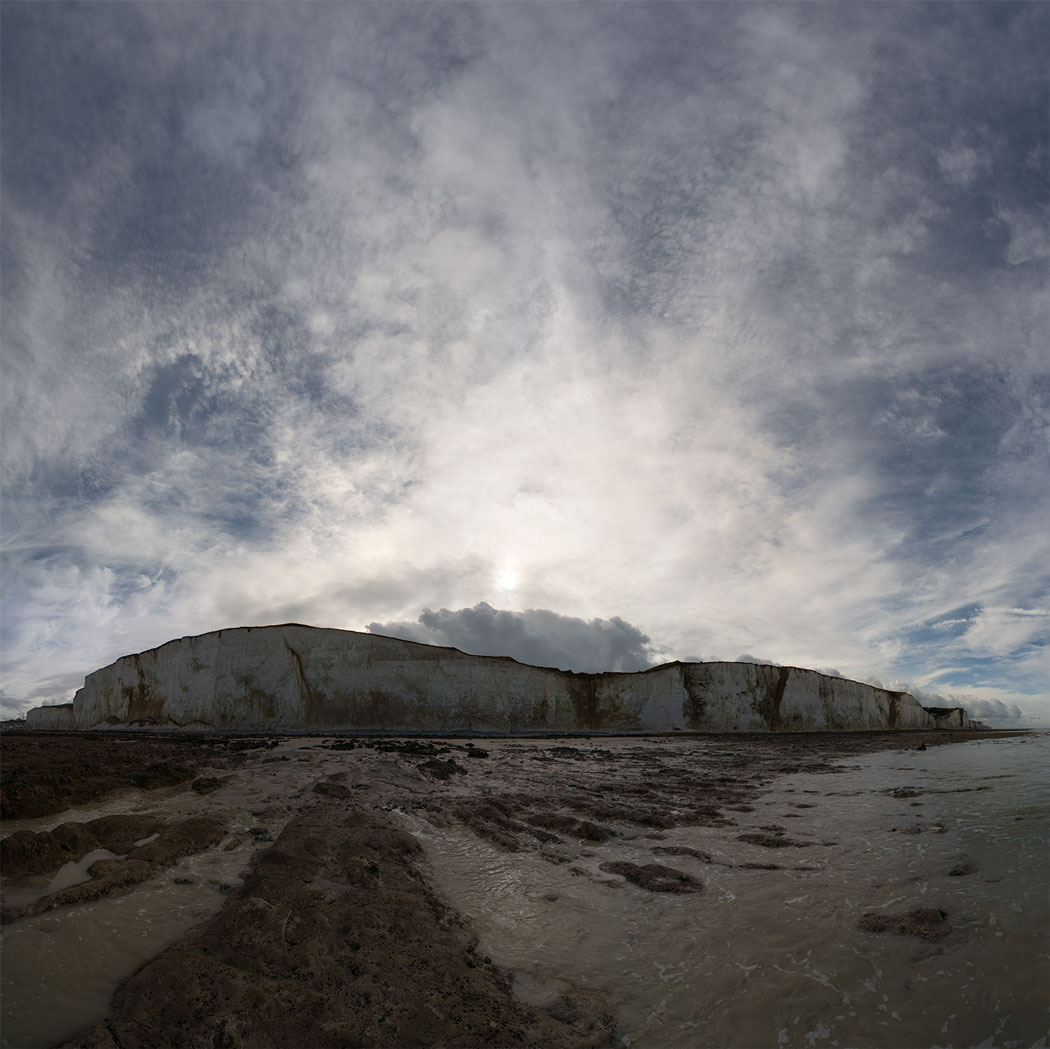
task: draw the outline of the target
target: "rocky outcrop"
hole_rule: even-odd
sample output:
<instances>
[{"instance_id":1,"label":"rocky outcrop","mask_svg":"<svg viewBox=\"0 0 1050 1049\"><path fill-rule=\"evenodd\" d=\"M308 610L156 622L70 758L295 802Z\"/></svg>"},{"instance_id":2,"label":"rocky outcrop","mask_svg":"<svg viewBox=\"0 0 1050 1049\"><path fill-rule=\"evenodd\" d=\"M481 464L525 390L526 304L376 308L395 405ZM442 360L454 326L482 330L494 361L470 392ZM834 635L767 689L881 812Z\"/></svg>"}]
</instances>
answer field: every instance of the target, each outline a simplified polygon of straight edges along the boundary
<instances>
[{"instance_id":1,"label":"rocky outcrop","mask_svg":"<svg viewBox=\"0 0 1050 1049\"><path fill-rule=\"evenodd\" d=\"M912 696L803 669L741 663L669 663L643 672L586 674L525 665L507 657L475 656L458 651L378 635L294 625L235 628L175 640L150 651L124 657L90 675L70 706L36 708L27 715L30 729L146 728L209 731L409 731L514 733L575 731L651 732L677 729L712 732L917 729L943 727ZM952 727L967 727L964 711Z\"/></svg>"},{"instance_id":2,"label":"rocky outcrop","mask_svg":"<svg viewBox=\"0 0 1050 1049\"><path fill-rule=\"evenodd\" d=\"M557 1046L566 1049L607 1049L619 1045L608 1003L597 993L568 986L543 1008L518 1000L509 977L484 954L466 923L427 886L425 854L418 840L373 808L360 809L334 798L293 816L274 844L256 857L244 882L219 913L141 967L115 991L105 1022L82 1033L62 1049L211 1049L215 1046L250 1046L254 1049L325 1046L419 1047L430 1046Z\"/></svg>"},{"instance_id":3,"label":"rocky outcrop","mask_svg":"<svg viewBox=\"0 0 1050 1049\"><path fill-rule=\"evenodd\" d=\"M115 854L105 858L98 858L84 871L86 879L49 892L28 903L0 908L0 920L4 923L110 895L121 894L171 866L176 860L211 848L222 839L225 829L220 821L207 817L189 818L164 827L155 819L130 816L109 816L83 823L65 823L51 831L38 832L19 831L2 841L5 874L26 873L34 867L43 870L59 868L67 862L93 858L95 848L100 847Z\"/></svg>"}]
</instances>

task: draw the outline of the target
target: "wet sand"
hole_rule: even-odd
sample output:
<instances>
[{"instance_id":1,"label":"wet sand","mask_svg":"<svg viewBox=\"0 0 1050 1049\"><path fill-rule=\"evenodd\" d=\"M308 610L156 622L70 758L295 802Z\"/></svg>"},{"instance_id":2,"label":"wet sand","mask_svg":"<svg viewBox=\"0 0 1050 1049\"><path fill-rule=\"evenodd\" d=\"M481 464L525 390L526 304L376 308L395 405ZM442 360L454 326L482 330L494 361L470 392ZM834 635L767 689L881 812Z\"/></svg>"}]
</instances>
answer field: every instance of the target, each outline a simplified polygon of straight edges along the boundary
<instances>
[{"instance_id":1,"label":"wet sand","mask_svg":"<svg viewBox=\"0 0 1050 1049\"><path fill-rule=\"evenodd\" d=\"M777 778L806 772L834 778L836 757L959 742L976 734L948 732L530 739L256 738L30 734L21 732L2 737L4 936L50 918L71 926L95 909L127 899L144 900L140 916L168 889L200 894L172 941L112 961L113 999L78 1034L75 1008L62 1028L45 996L34 1005L5 999L5 1044L100 1047L463 1046L513 1045L608 1046L620 1044L614 1004L572 982L538 995L487 956L468 920L452 906L441 842L453 839L522 866L544 864L592 884L622 887L622 892L686 897L705 891L705 870L728 867L754 872L802 869L833 842L834 828L803 820L806 830L794 830L790 814L815 802L794 800L776 824L754 802ZM913 907L856 935L905 935L932 942L949 933L951 916ZM705 828L707 849L673 843L679 828Z\"/></svg>"}]
</instances>

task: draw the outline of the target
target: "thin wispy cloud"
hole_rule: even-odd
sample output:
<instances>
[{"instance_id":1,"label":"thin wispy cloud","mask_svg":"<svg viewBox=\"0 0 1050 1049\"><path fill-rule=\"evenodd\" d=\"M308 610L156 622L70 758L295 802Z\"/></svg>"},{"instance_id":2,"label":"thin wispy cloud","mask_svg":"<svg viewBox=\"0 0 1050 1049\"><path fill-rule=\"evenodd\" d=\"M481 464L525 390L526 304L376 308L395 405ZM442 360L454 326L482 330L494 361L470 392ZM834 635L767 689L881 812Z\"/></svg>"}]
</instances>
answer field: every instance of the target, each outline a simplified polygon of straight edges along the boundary
<instances>
[{"instance_id":1,"label":"thin wispy cloud","mask_svg":"<svg viewBox=\"0 0 1050 1049\"><path fill-rule=\"evenodd\" d=\"M1045 103L1047 8L1029 4L277 5L3 5L3 641L5 710L21 709L121 654L226 625L294 620L353 629L418 621L424 609L546 610L569 621L632 623L664 659L758 651L785 665L836 666L849 676L911 681L1038 711L1049 698L1045 609L1048 604L1048 120Z\"/></svg>"}]
</instances>

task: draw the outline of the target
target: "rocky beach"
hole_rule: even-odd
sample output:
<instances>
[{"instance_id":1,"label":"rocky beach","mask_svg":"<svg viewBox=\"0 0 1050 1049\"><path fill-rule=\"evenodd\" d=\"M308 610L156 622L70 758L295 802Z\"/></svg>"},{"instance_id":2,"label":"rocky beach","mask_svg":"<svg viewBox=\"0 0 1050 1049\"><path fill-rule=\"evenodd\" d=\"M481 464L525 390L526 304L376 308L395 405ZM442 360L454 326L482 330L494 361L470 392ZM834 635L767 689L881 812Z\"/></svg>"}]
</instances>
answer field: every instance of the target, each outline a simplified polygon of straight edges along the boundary
<instances>
[{"instance_id":1,"label":"rocky beach","mask_svg":"<svg viewBox=\"0 0 1050 1049\"><path fill-rule=\"evenodd\" d=\"M509 915L549 877L558 885L540 901L555 919L598 893L601 907L693 906L730 883L756 898L761 879L812 878L834 867L843 850L837 826L820 819L821 807L848 766L839 759L1010 735L990 732L845 733L797 735L516 738L438 738L17 733L3 737L4 1045L19 1046L145 1047L424 1046L660 1044L632 1035L623 1004L581 970L577 979L539 979L525 971L485 917L483 897L508 893L508 870L524 878L495 909ZM90 924L107 907L114 916L101 921L148 926L152 910L181 914L159 933L92 967L93 991L81 1002L64 977L34 968L34 944ZM861 912L840 932L860 950L886 937L936 952L952 934L953 914L925 890L873 914ZM909 816L905 825L881 828L896 840L943 840L944 826L926 822L923 792L903 789L881 799ZM819 785L801 792L776 788L799 777Z\"/></svg>"}]
</instances>

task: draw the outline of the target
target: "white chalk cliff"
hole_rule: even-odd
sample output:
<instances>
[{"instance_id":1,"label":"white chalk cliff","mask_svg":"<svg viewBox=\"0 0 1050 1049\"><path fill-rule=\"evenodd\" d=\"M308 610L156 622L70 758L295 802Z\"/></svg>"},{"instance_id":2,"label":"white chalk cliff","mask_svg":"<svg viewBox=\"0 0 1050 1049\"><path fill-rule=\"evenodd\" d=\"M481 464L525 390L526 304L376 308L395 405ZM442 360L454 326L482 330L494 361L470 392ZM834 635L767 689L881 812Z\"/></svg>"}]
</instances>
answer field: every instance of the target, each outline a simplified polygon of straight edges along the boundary
<instances>
[{"instance_id":1,"label":"white chalk cliff","mask_svg":"<svg viewBox=\"0 0 1050 1049\"><path fill-rule=\"evenodd\" d=\"M911 695L797 668L727 662L671 663L640 672L584 674L526 665L507 657L482 656L373 634L293 625L232 628L172 641L155 649L122 658L88 676L71 704L34 708L27 717L29 728L77 730L130 728L211 731L561 732L650 732L676 729L709 732L884 730L975 726L960 709L943 718L926 711Z\"/></svg>"}]
</instances>

